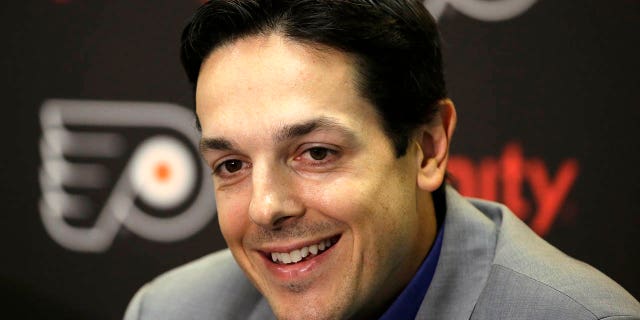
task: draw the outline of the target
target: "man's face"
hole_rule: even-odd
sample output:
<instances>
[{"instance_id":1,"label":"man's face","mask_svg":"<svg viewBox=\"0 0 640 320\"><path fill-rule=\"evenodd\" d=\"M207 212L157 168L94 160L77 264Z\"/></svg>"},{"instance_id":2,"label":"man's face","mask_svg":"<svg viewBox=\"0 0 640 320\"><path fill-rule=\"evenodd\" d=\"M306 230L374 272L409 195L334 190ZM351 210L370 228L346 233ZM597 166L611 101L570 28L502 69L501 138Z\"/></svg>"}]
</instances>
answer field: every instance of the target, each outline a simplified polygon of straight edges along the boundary
<instances>
[{"instance_id":1,"label":"man's face","mask_svg":"<svg viewBox=\"0 0 640 320\"><path fill-rule=\"evenodd\" d=\"M341 52L324 47L312 48L276 35L243 38L216 50L203 62L196 92L197 113L202 127L204 157L213 170L219 221L223 235L237 262L268 301L278 317L284 319L336 319L378 312L393 299L412 277L429 249L435 228L430 199L416 184L416 175L420 165L416 144L412 143L406 155L398 159L373 107L357 90L352 59Z\"/></svg>"}]
</instances>

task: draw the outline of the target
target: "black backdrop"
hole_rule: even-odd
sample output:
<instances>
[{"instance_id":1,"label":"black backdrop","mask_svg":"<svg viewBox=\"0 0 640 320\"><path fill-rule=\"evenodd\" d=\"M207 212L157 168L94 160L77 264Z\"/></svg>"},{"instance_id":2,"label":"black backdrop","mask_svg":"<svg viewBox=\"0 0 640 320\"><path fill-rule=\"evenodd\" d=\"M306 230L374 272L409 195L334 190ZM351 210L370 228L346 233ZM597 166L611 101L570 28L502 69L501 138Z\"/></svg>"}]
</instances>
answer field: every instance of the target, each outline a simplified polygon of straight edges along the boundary
<instances>
[{"instance_id":1,"label":"black backdrop","mask_svg":"<svg viewBox=\"0 0 640 320\"><path fill-rule=\"evenodd\" d=\"M636 298L640 297L639 189L640 156L637 140L640 134L639 58L640 2L634 0L534 1L518 15L480 17L483 5L511 6L518 0L425 1L431 8L446 5L438 15L443 35L447 78L450 94L458 107L459 125L454 139L451 172L454 182L465 193L504 201L554 245L573 256L594 265L627 288ZM154 242L122 226L109 247L100 252L80 252L63 246L45 229L39 204L44 190L39 172L44 163L40 143L44 131L39 114L45 100L55 98L102 101L167 102L187 107L192 104L190 90L178 61L178 38L182 27L199 1L148 1L27 0L4 2L0 14L2 117L2 138L1 185L3 257L0 276L3 304L23 318L119 319L136 288L164 271L224 246L215 218L190 237L170 242Z\"/></svg>"}]
</instances>

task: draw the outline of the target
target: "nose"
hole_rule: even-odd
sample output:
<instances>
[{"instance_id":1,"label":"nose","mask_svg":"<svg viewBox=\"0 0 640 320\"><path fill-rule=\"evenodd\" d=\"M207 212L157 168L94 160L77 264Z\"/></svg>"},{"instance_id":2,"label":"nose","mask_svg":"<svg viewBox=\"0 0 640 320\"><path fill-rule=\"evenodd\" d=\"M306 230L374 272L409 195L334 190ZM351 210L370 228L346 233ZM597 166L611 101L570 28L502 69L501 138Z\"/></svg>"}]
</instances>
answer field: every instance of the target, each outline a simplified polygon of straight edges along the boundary
<instances>
[{"instance_id":1,"label":"nose","mask_svg":"<svg viewBox=\"0 0 640 320\"><path fill-rule=\"evenodd\" d=\"M282 226L286 221L304 215L304 209L295 193L295 189L293 185L293 178L286 168L282 168L277 166L258 165L254 164L252 171L252 190L251 201L249 207L249 215L251 220L256 224L267 229L276 229Z\"/></svg>"}]
</instances>

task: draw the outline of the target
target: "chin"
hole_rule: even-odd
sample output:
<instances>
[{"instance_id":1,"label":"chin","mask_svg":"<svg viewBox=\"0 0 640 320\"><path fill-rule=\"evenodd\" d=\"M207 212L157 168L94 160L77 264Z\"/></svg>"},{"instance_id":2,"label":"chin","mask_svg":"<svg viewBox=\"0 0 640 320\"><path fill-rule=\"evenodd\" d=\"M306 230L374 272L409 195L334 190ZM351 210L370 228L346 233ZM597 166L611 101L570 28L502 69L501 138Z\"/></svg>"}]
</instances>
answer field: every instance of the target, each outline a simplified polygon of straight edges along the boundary
<instances>
[{"instance_id":1,"label":"chin","mask_svg":"<svg viewBox=\"0 0 640 320\"><path fill-rule=\"evenodd\" d=\"M302 298L303 302L298 303L291 301L286 302L282 305L278 305L275 301L271 306L278 320L325 320L344 319L348 318L343 312L339 312L339 307L335 311L336 306L328 306L320 301L313 299L308 300Z\"/></svg>"},{"instance_id":2,"label":"chin","mask_svg":"<svg viewBox=\"0 0 640 320\"><path fill-rule=\"evenodd\" d=\"M265 296L278 320L323 320L346 319L350 318L348 309L351 307L347 302L354 303L353 299L344 296L344 289L335 289L327 287L322 287L313 286L312 283L297 283L293 282L266 293Z\"/></svg>"}]
</instances>

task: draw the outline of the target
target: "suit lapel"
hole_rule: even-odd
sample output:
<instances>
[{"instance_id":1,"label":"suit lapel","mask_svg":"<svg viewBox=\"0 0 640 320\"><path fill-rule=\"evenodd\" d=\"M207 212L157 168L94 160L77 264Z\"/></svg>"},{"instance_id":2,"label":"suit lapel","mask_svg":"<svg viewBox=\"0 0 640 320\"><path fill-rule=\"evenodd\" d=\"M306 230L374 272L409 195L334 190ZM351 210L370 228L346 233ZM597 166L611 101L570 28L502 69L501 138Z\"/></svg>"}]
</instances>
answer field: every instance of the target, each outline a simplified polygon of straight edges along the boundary
<instances>
[{"instance_id":1,"label":"suit lapel","mask_svg":"<svg viewBox=\"0 0 640 320\"><path fill-rule=\"evenodd\" d=\"M469 319L471 315L476 302L487 280L494 257L497 235L496 225L500 224L500 217L494 217L497 221L493 221L473 206L452 188L447 186L446 194L447 210L444 227L443 243L437 267L432 281L418 313L416 319Z\"/></svg>"}]
</instances>

